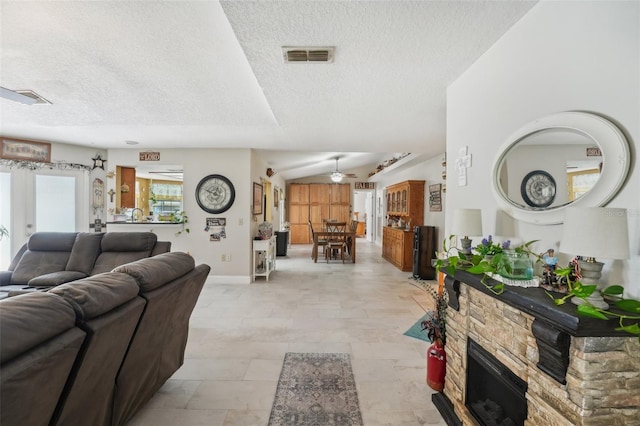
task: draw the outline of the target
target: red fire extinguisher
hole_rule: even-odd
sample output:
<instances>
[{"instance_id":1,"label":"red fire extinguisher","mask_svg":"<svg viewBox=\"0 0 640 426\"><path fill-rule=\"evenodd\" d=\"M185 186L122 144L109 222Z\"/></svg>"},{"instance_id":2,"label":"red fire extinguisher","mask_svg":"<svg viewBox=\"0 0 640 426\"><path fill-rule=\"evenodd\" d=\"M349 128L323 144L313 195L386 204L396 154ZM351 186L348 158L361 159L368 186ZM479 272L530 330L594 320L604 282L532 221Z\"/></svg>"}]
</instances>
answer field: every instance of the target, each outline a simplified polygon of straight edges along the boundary
<instances>
[{"instance_id":1,"label":"red fire extinguisher","mask_svg":"<svg viewBox=\"0 0 640 426\"><path fill-rule=\"evenodd\" d=\"M446 367L446 353L442 343L438 338L432 345L427 348L427 384L433 389L439 392L443 390L445 381Z\"/></svg>"}]
</instances>

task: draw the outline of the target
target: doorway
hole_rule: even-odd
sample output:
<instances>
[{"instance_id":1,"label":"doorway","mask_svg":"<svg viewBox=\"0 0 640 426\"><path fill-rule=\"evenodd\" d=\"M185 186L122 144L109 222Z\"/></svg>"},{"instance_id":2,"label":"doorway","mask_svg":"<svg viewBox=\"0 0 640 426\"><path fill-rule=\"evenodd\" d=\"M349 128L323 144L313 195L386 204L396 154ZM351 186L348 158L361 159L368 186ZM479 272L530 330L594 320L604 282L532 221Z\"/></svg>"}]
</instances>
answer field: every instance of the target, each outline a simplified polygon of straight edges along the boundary
<instances>
[{"instance_id":1,"label":"doorway","mask_svg":"<svg viewBox=\"0 0 640 426\"><path fill-rule=\"evenodd\" d=\"M365 239L370 242L375 242L376 234L375 219L375 190L371 189L361 189L354 191L353 210L355 219L362 223L363 221L364 235Z\"/></svg>"}]
</instances>

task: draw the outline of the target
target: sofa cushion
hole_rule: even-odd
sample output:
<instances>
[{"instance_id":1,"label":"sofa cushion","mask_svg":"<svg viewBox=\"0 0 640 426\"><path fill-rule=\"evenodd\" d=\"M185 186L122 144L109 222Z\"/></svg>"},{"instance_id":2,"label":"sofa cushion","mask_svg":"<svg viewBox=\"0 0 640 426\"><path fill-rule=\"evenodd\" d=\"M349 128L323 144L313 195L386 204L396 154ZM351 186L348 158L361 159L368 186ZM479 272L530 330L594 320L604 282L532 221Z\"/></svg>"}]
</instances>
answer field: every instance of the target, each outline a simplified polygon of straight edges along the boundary
<instances>
[{"instance_id":1,"label":"sofa cushion","mask_svg":"<svg viewBox=\"0 0 640 426\"><path fill-rule=\"evenodd\" d=\"M41 292L37 292L0 300L0 333L2 340L0 357L2 366L0 377L0 425L47 425L52 417L85 337L86 333L75 326L75 314L73 308L58 296Z\"/></svg>"},{"instance_id":2,"label":"sofa cushion","mask_svg":"<svg viewBox=\"0 0 640 426\"><path fill-rule=\"evenodd\" d=\"M117 251L121 252L126 251L143 251L148 253L148 256L151 253L157 241L157 235L151 232L109 232L103 235L101 243L101 248L102 252Z\"/></svg>"},{"instance_id":3,"label":"sofa cushion","mask_svg":"<svg viewBox=\"0 0 640 426\"><path fill-rule=\"evenodd\" d=\"M55 286L77 280L83 278L87 276L87 274L83 272L73 271L62 271L58 272L54 272L35 277L29 280L27 284L31 287L50 287Z\"/></svg>"},{"instance_id":4,"label":"sofa cushion","mask_svg":"<svg viewBox=\"0 0 640 426\"><path fill-rule=\"evenodd\" d=\"M85 276L90 274L94 266L95 262L101 251L101 244L104 234L105 233L78 233L68 262L65 269L68 271L76 271L83 272Z\"/></svg>"},{"instance_id":5,"label":"sofa cushion","mask_svg":"<svg viewBox=\"0 0 640 426\"><path fill-rule=\"evenodd\" d=\"M32 234L27 244L27 249L22 256L12 275L10 284L27 284L32 278L53 272L64 271L71 253L76 237L77 233L73 232L40 232Z\"/></svg>"},{"instance_id":6,"label":"sofa cushion","mask_svg":"<svg viewBox=\"0 0 640 426\"><path fill-rule=\"evenodd\" d=\"M164 253L132 264L123 265L114 269L114 272L120 272L128 274L135 278L139 286L141 292L147 292L155 289L185 274L194 269L195 263L193 257L185 253L179 252Z\"/></svg>"},{"instance_id":7,"label":"sofa cushion","mask_svg":"<svg viewBox=\"0 0 640 426\"><path fill-rule=\"evenodd\" d=\"M20 354L50 339L75 326L76 315L71 305L64 300L55 295L43 292L34 292L0 300L0 328L3 342L0 346L0 362L4 364Z\"/></svg>"},{"instance_id":8,"label":"sofa cushion","mask_svg":"<svg viewBox=\"0 0 640 426\"><path fill-rule=\"evenodd\" d=\"M76 312L77 317L82 321L90 319L101 315L112 310L128 301L137 297L139 290L137 283L133 277L122 273L108 272L79 280L55 287L48 292L60 296L71 304Z\"/></svg>"},{"instance_id":9,"label":"sofa cushion","mask_svg":"<svg viewBox=\"0 0 640 426\"><path fill-rule=\"evenodd\" d=\"M139 260L150 256L157 240L157 235L149 232L138 232L134 233L124 232L108 232L102 237L101 248L102 252L97 259L90 275L95 275L101 273L108 272L121 265Z\"/></svg>"}]
</instances>

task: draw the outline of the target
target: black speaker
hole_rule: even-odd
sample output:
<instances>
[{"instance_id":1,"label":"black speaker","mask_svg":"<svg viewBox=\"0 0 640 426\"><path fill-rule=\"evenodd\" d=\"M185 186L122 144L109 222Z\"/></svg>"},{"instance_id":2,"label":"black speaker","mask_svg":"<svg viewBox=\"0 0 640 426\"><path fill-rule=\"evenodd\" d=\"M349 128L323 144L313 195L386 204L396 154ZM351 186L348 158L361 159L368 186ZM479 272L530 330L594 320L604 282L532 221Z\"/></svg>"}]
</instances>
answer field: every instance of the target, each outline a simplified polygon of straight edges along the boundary
<instances>
[{"instance_id":1,"label":"black speaker","mask_svg":"<svg viewBox=\"0 0 640 426\"><path fill-rule=\"evenodd\" d=\"M413 254L413 278L435 280L435 267L432 266L431 261L434 256L437 245L437 232L436 227L430 226L415 226L414 229Z\"/></svg>"}]
</instances>

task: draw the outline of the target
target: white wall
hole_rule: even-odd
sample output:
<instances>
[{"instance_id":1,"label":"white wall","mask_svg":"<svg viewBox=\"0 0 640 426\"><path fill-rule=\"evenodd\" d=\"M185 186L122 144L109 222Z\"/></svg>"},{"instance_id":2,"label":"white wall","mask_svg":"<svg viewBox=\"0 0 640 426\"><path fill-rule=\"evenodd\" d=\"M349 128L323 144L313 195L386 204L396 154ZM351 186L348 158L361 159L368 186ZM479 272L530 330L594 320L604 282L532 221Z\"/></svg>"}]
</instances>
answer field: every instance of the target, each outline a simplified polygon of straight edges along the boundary
<instances>
[{"instance_id":1,"label":"white wall","mask_svg":"<svg viewBox=\"0 0 640 426\"><path fill-rule=\"evenodd\" d=\"M184 168L183 193L183 206L188 217L190 233L184 233L173 239L172 251L180 251L189 252L195 259L197 264L205 263L211 266L211 275L226 282L247 283L250 272L251 244L254 224L251 212L252 180L252 155L250 149L159 149L162 164L182 164ZM213 173L223 175L230 179L237 193L234 203L228 211L218 215L213 215L201 210L195 199L195 189L198 183L203 177ZM141 164L138 160L140 150L121 149L109 150L108 165L109 170L115 170L115 165L125 165L135 167ZM227 237L218 242L209 241L209 233L204 230L208 217L226 218L227 224L225 229ZM107 180L107 191L115 186L115 178ZM231 261L222 261L222 254L231 256ZM114 202L107 207L116 207Z\"/></svg>"},{"instance_id":2,"label":"white wall","mask_svg":"<svg viewBox=\"0 0 640 426\"><path fill-rule=\"evenodd\" d=\"M553 113L570 110L583 110L603 115L617 123L629 139L633 158L630 176L625 186L608 206L628 208L632 259L628 261L606 261L603 279L612 284L625 284L629 296L640 297L640 199L640 173L635 161L640 137L640 2L589 1L565 2L540 2L448 88L447 108L447 154L448 160L447 217L449 225L452 210L457 207L482 208L484 235L501 232L518 241L541 240L535 247L540 250L558 246L562 225L542 226L514 221L498 211L491 189L491 166L498 148L512 132L537 118ZM467 145L473 157L473 165L468 171L468 186L457 186L454 164L459 149Z\"/></svg>"}]
</instances>

